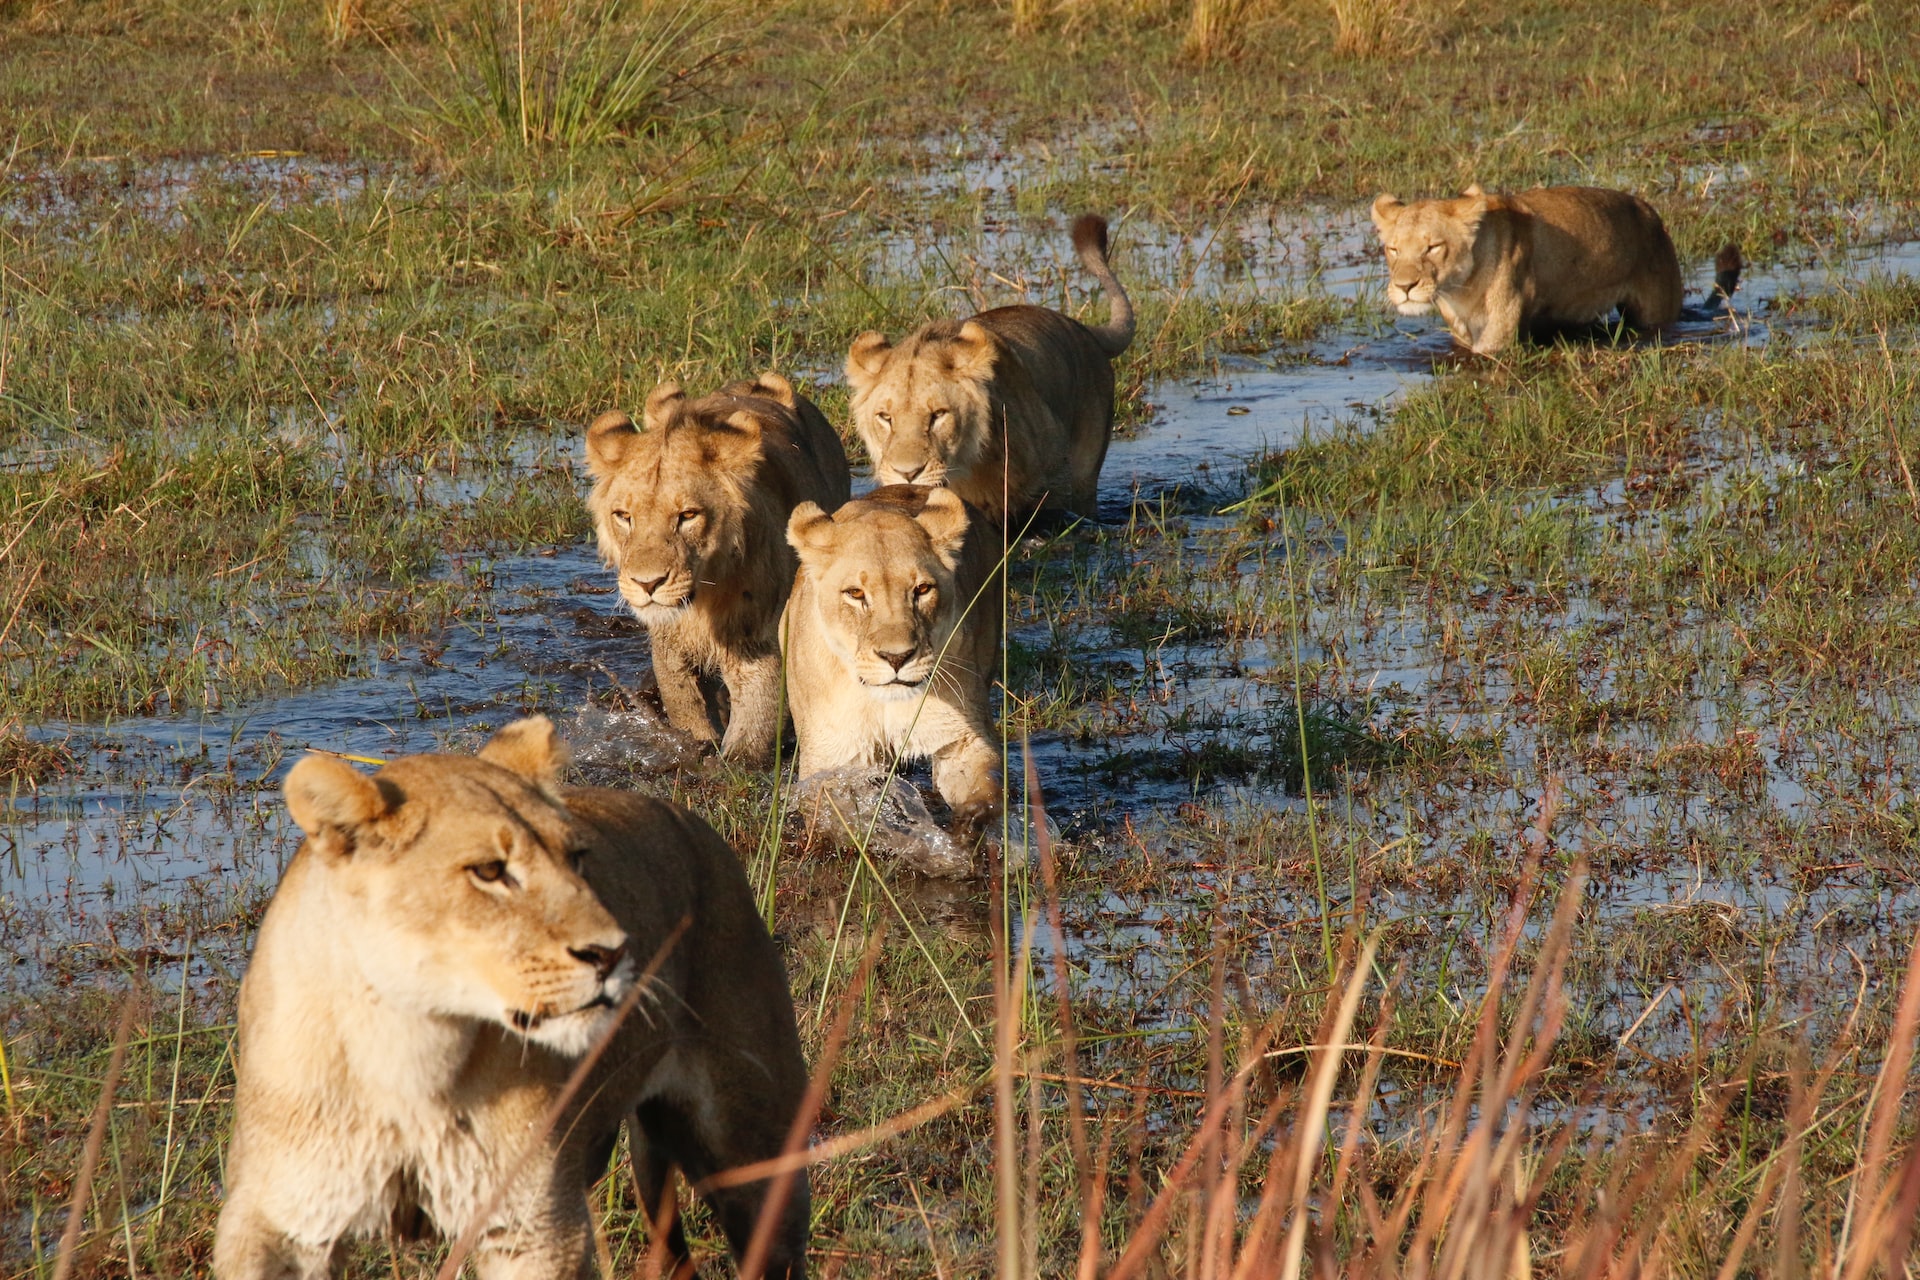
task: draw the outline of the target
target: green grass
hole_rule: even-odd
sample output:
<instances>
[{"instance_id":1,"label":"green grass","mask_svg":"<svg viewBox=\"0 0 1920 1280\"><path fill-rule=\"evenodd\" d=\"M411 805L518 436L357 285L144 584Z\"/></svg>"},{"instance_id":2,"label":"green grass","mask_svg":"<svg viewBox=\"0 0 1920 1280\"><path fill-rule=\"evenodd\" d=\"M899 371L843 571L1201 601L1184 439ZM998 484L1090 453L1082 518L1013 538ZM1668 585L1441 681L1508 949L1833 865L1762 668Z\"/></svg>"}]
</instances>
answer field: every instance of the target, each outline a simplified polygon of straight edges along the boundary
<instances>
[{"instance_id":1,"label":"green grass","mask_svg":"<svg viewBox=\"0 0 1920 1280\"><path fill-rule=\"evenodd\" d=\"M10 0L0 18L0 666L0 866L59 885L68 863L32 864L39 828L96 790L135 798L121 843L62 848L72 866L205 845L225 868L178 897L81 898L56 920L0 879L0 939L40 954L0 1008L9 1089L0 1146L5 1275L45 1275L109 1052L121 993L149 972L78 1273L203 1271L227 1126L234 980L283 848L266 753L214 766L98 746L121 715L239 708L260 694L321 688L529 600L494 583L493 558L582 541L573 433L670 376L702 388L768 365L799 372L837 423L847 414L834 374L854 333L1029 295L1098 311L1064 250L1061 212L1107 209L1142 333L1118 369L1130 425L1163 379L1387 340L1387 321L1326 283L1370 195L1587 180L1644 189L1664 211L1697 285L1713 247L1738 238L1759 271L1912 232L1916 6L1425 5L1383 58L1340 47L1333 5L1135 3L621 8L523 80L498 9L477 57L469 7L242 0ZM1391 1052L1352 1055L1321 1115L1336 1143L1351 1114L1374 1118L1342 1177L1337 1149L1315 1161L1312 1240L1365 1275L1466 1235L1456 1216L1435 1245L1367 1228L1364 1194L1438 1212L1444 1181L1419 1141L1452 1100L1489 1097L1487 1035L1537 1035L1541 1058L1513 1078L1538 1105L1506 1171L1540 1180L1530 1218L1536 1268L1594 1274L1570 1249L1620 1204L1671 1275L1718 1269L1742 1215L1760 1205L1752 1275L1832 1255L1869 1130L1911 1151L1912 1108L1876 1119L1873 1076L1911 1033L1895 1007L1911 931L1920 505L1912 281L1856 272L1761 312L1783 342L1638 348L1566 344L1446 369L1393 410L1259 460L1249 475L1017 553L1005 721L1049 762L1042 785L1095 815L1058 854L1069 968L1014 958L1021 1011L994 1008L992 889L936 889L786 845L771 896L813 1055L869 929L894 929L839 1065L824 1132L843 1136L955 1089L968 1103L815 1174L817 1269L855 1275L986 1274L1024 1219L1041 1275L1074 1269L1087 1169L1109 1175L1093 1220L1109 1263L1140 1233L1211 1097L1238 1096L1237 1134L1314 1112L1304 1088L1362 937L1377 938L1349 1037ZM1204 1210L1237 1187L1240 1225L1305 1131L1283 1125L1249 1162L1181 1187L1160 1256L1168 1274L1222 1274ZM695 804L749 857L768 848L772 779L713 765L636 782ZM1533 857L1545 889L1490 1021L1480 1014ZM619 1171L595 1191L615 1259L630 1270L642 1238ZM1583 860L1591 875L1564 954L1549 944L1548 900ZM1252 283L1300 223L1325 232L1285 289ZM1016 1162L995 1156L995 1065L1013 1072ZM1559 966L1555 1026L1527 1022L1521 992ZM359 1251L355 1274L418 1272L433 1257ZM1046 892L1017 866L1006 885L1036 920ZM1072 1115L1083 1114L1106 1159L1074 1152ZM991 1052L997 1015L1018 1027L1012 1059ZM931 241L927 255L882 253L900 235ZM1074 1057L1052 993L1071 990Z\"/></svg>"}]
</instances>

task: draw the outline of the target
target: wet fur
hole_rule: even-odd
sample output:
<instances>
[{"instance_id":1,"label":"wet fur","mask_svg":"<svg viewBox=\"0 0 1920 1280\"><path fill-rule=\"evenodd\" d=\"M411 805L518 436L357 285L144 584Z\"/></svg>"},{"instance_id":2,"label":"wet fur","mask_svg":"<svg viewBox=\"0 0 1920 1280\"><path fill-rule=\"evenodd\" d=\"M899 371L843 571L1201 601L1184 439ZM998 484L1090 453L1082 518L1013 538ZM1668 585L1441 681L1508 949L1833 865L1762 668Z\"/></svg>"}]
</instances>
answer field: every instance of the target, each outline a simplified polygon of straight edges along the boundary
<instances>
[{"instance_id":1,"label":"wet fur","mask_svg":"<svg viewBox=\"0 0 1920 1280\"><path fill-rule=\"evenodd\" d=\"M656 677L670 724L704 741L719 741L723 754L750 764L769 760L779 728L778 624L797 564L785 538L786 517L803 500L836 505L850 496L849 467L838 436L813 404L776 374L765 374L755 383L733 383L718 393L689 401L673 383L649 396L644 431L622 413L603 414L588 432L587 460L596 482L588 500L603 559L618 572L623 598L648 628ZM677 513L691 506L703 511L705 524L689 531L676 522ZM660 595L674 594L673 603L662 605L641 584L665 575ZM729 708L723 724L712 682L725 686ZM615 512L627 512L631 525L619 525Z\"/></svg>"},{"instance_id":2,"label":"wet fur","mask_svg":"<svg viewBox=\"0 0 1920 1280\"><path fill-rule=\"evenodd\" d=\"M826 513L817 507L800 507L792 517L789 533L802 562L786 615L788 693L798 739L800 776L848 765L889 766L896 757L931 760L934 784L964 830L975 829L999 811L998 761L988 699L990 676L998 667L1001 609L999 531L948 491L894 484ZM898 669L903 676L939 662L915 687L875 684L896 674L878 650L901 652L911 644L917 660ZM930 581L938 592L932 608L916 606L912 587ZM844 596L849 587L860 589L866 600L856 604Z\"/></svg>"}]
</instances>

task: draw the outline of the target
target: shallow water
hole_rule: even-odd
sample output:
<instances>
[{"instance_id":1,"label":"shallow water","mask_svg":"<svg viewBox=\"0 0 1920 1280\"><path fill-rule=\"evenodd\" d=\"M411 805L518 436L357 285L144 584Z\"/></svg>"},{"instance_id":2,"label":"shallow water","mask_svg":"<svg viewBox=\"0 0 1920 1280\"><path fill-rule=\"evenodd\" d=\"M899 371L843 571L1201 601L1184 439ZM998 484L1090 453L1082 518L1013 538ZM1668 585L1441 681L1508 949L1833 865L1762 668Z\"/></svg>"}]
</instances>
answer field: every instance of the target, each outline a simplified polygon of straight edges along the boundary
<instances>
[{"instance_id":1,"label":"shallow water","mask_svg":"<svg viewBox=\"0 0 1920 1280\"><path fill-rule=\"evenodd\" d=\"M1918 759L1910 692L1880 708L1872 768L1852 766L1839 729L1780 732L1784 711L1719 674L1658 734L1629 724L1598 733L1585 755L1542 737L1510 672L1466 682L1447 654L1483 629L1527 625L1548 636L1609 623L1606 610L1581 599L1489 600L1454 626L1413 603L1365 620L1304 606L1302 661L1339 663L1342 704L1363 724L1411 723L1488 741L1485 769L1426 790L1400 784L1386 767L1330 781L1321 798L1368 832L1364 845L1335 851L1331 910L1345 911L1348 873L1373 881L1370 913L1413 936L1480 907L1483 886L1463 870L1516 845L1553 778L1562 791L1554 847L1594 859L1593 918L1631 941L1683 917L1788 953L1792 977L1818 986L1854 981L1841 941L1872 952L1920 919L1914 887L1871 860L1819 878L1754 847L1761 830L1777 845L1857 815L1861 782L1879 769L1889 790L1909 785L1901 760ZM373 757L476 743L485 729L535 709L586 729L587 767L670 782L698 753L648 713L645 632L625 614L589 544L466 567L492 578L488 608L418 650L368 662L359 678L211 715L37 727L77 753L73 774L11 797L0 820L0 940L11 989L125 960L117 948L174 956L188 930L236 965L248 940L222 923L264 899L296 841L276 789L285 768L307 746ZM1297 698L1290 645L1177 622L1131 634L1104 615L1060 640L1047 618L1018 621L1011 636L1033 653L1066 643L1073 668L1134 709L1108 718L1094 740L1068 731L1038 734L1029 746L1053 814L1090 855L1129 843L1163 858L1168 873L1148 891L1117 890L1069 905L1075 955L1096 987L1154 1001L1187 958L1183 936L1233 888L1233 910L1257 935L1247 963L1285 981L1283 940L1315 925L1321 906L1299 866L1277 876L1218 865L1220 822L1255 834L1302 811L1306 800L1259 760L1284 756ZM1250 463L1343 423L1370 423L1453 358L1434 322L1385 319L1269 358L1224 355L1204 374L1151 387L1148 421L1112 444L1100 486L1103 531L1070 533L1035 557L1083 557L1096 585L1124 579L1130 557L1182 555L1200 570L1233 553L1242 580L1270 580L1301 547L1244 545L1238 519L1217 513L1250 490ZM1122 266L1173 292L1316 290L1361 298L1381 287L1362 210L1236 214L1204 227L1124 225ZM1063 286L1084 287L1054 220L984 220L970 237L896 235L878 270L943 274L993 301L1056 301ZM1902 244L1749 274L1735 318L1680 326L1670 338L1757 344L1799 340L1807 322L1776 320L1777 302L1877 273L1920 271L1920 245ZM163 217L201 181L238 184L262 199L349 198L369 177L321 172L295 183L274 167L155 184L140 207ZM1790 459L1702 457L1703 471L1791 482ZM1759 778L1721 783L1712 751L1748 735ZM1718 999L1733 988L1681 945L1670 976ZM541 441L491 474L446 479L465 496L547 460ZM1638 1015L1651 960L1616 975L1619 1018ZM1625 518L1618 481L1579 498L1599 521ZM19 214L19 183L0 196L0 217ZM1232 768L1207 764L1223 743L1244 757Z\"/></svg>"},{"instance_id":2,"label":"shallow water","mask_svg":"<svg viewBox=\"0 0 1920 1280\"><path fill-rule=\"evenodd\" d=\"M81 158L61 164L0 169L0 225L55 226L76 239L115 217L134 216L166 226L182 226L193 203L213 199L235 199L259 204L262 212L279 212L295 205L349 201L398 181L390 166L315 157L291 152L264 152L221 157L146 159L124 156Z\"/></svg>"}]
</instances>

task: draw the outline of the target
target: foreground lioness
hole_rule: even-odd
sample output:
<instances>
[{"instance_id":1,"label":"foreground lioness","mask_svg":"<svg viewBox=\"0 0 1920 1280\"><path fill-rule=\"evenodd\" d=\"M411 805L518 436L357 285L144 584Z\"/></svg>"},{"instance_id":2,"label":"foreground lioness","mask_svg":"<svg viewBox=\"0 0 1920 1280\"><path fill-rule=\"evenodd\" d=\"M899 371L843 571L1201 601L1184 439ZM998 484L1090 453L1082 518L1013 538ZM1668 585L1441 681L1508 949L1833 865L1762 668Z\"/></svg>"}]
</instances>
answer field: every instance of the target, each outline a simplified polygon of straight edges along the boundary
<instances>
[{"instance_id":1,"label":"foreground lioness","mask_svg":"<svg viewBox=\"0 0 1920 1280\"><path fill-rule=\"evenodd\" d=\"M644 1194L657 1205L675 1164L694 1178L779 1154L807 1083L783 968L735 855L708 826L681 808L634 794L557 787L563 753L546 719L510 724L473 758L429 754L398 759L370 777L329 756L307 756L286 778L289 811L306 835L267 911L241 992L234 1131L213 1261L220 1280L327 1276L348 1238L424 1217L450 1238L479 1225L475 1257L481 1276L574 1278L592 1275L591 1226L583 1193L604 1168L619 1123L629 1117ZM578 1059L609 1023L613 1008L665 947L656 975L549 1138L531 1134ZM802 1179L780 1218L769 1275L802 1275L809 1211ZM749 1242L767 1187L755 1182L707 1196L737 1253ZM505 1195L484 1223L474 1221L504 1183Z\"/></svg>"},{"instance_id":2,"label":"foreground lioness","mask_svg":"<svg viewBox=\"0 0 1920 1280\"><path fill-rule=\"evenodd\" d=\"M1403 315L1423 315L1436 308L1457 340L1481 355L1502 351L1521 331L1592 324L1617 309L1632 327L1649 331L1673 323L1681 314L1683 287L1676 252L1657 212L1646 201L1629 193L1590 187L1542 187L1510 195L1489 195L1474 184L1461 198L1405 202L1385 193L1371 207L1389 268L1388 301ZM1716 291L1728 297L1737 285L1739 252L1730 246L1721 253Z\"/></svg>"},{"instance_id":3,"label":"foreground lioness","mask_svg":"<svg viewBox=\"0 0 1920 1280\"><path fill-rule=\"evenodd\" d=\"M998 810L999 790L988 695L990 673L997 667L1002 603L997 585L998 533L950 490L898 485L877 489L829 514L809 503L794 510L787 532L801 565L786 612L787 688L797 736L799 774L850 765L889 765L896 759L931 759L933 782L962 830L975 830Z\"/></svg>"},{"instance_id":4,"label":"foreground lioness","mask_svg":"<svg viewBox=\"0 0 1920 1280\"><path fill-rule=\"evenodd\" d=\"M797 564L784 536L788 514L801 502L844 503L850 492L848 464L838 436L815 406L778 374L766 373L755 382L731 384L718 393L690 401L676 383L663 384L647 398L643 432L623 413L604 413L588 428L587 465L596 482L589 498L602 557L617 570L621 594L648 632L661 696L670 724L704 741L719 739L724 755L754 764L770 757L780 725L778 623ZM724 688L729 704L723 727L714 679Z\"/></svg>"},{"instance_id":5,"label":"foreground lioness","mask_svg":"<svg viewBox=\"0 0 1920 1280\"><path fill-rule=\"evenodd\" d=\"M856 427L873 461L878 482L946 485L987 513L1027 512L1046 505L1094 516L1097 482L1111 435L1114 400L1112 360L1128 348L1136 329L1131 303L1107 263L1107 222L1085 214L1072 225L1073 244L1082 263L1109 297L1109 324L1091 327L1051 309L1021 304L989 310L964 321L930 322L895 346L878 332L863 333L851 345L846 366Z\"/></svg>"}]
</instances>

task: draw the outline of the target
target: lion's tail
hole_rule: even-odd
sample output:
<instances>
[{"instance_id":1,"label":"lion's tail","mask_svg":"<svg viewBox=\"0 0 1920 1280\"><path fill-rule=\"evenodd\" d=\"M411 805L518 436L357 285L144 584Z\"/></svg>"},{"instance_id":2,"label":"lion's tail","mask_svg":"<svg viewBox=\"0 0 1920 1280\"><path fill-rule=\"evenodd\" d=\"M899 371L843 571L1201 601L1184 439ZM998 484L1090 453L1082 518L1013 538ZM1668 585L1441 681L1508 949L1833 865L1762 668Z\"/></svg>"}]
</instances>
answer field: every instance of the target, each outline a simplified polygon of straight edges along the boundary
<instances>
[{"instance_id":1,"label":"lion's tail","mask_svg":"<svg viewBox=\"0 0 1920 1280\"><path fill-rule=\"evenodd\" d=\"M1718 309L1728 304L1737 288L1744 263L1738 244L1728 243L1721 248L1715 259L1715 281L1708 291L1705 303L1708 308Z\"/></svg>"},{"instance_id":2,"label":"lion's tail","mask_svg":"<svg viewBox=\"0 0 1920 1280\"><path fill-rule=\"evenodd\" d=\"M1109 358L1117 357L1128 348L1135 334L1136 325L1134 312L1130 299L1114 274L1108 260L1108 223L1097 214L1083 214L1073 222L1071 232L1073 245L1082 264L1099 282L1109 299L1109 322L1102 326L1088 326L1098 344Z\"/></svg>"}]
</instances>

